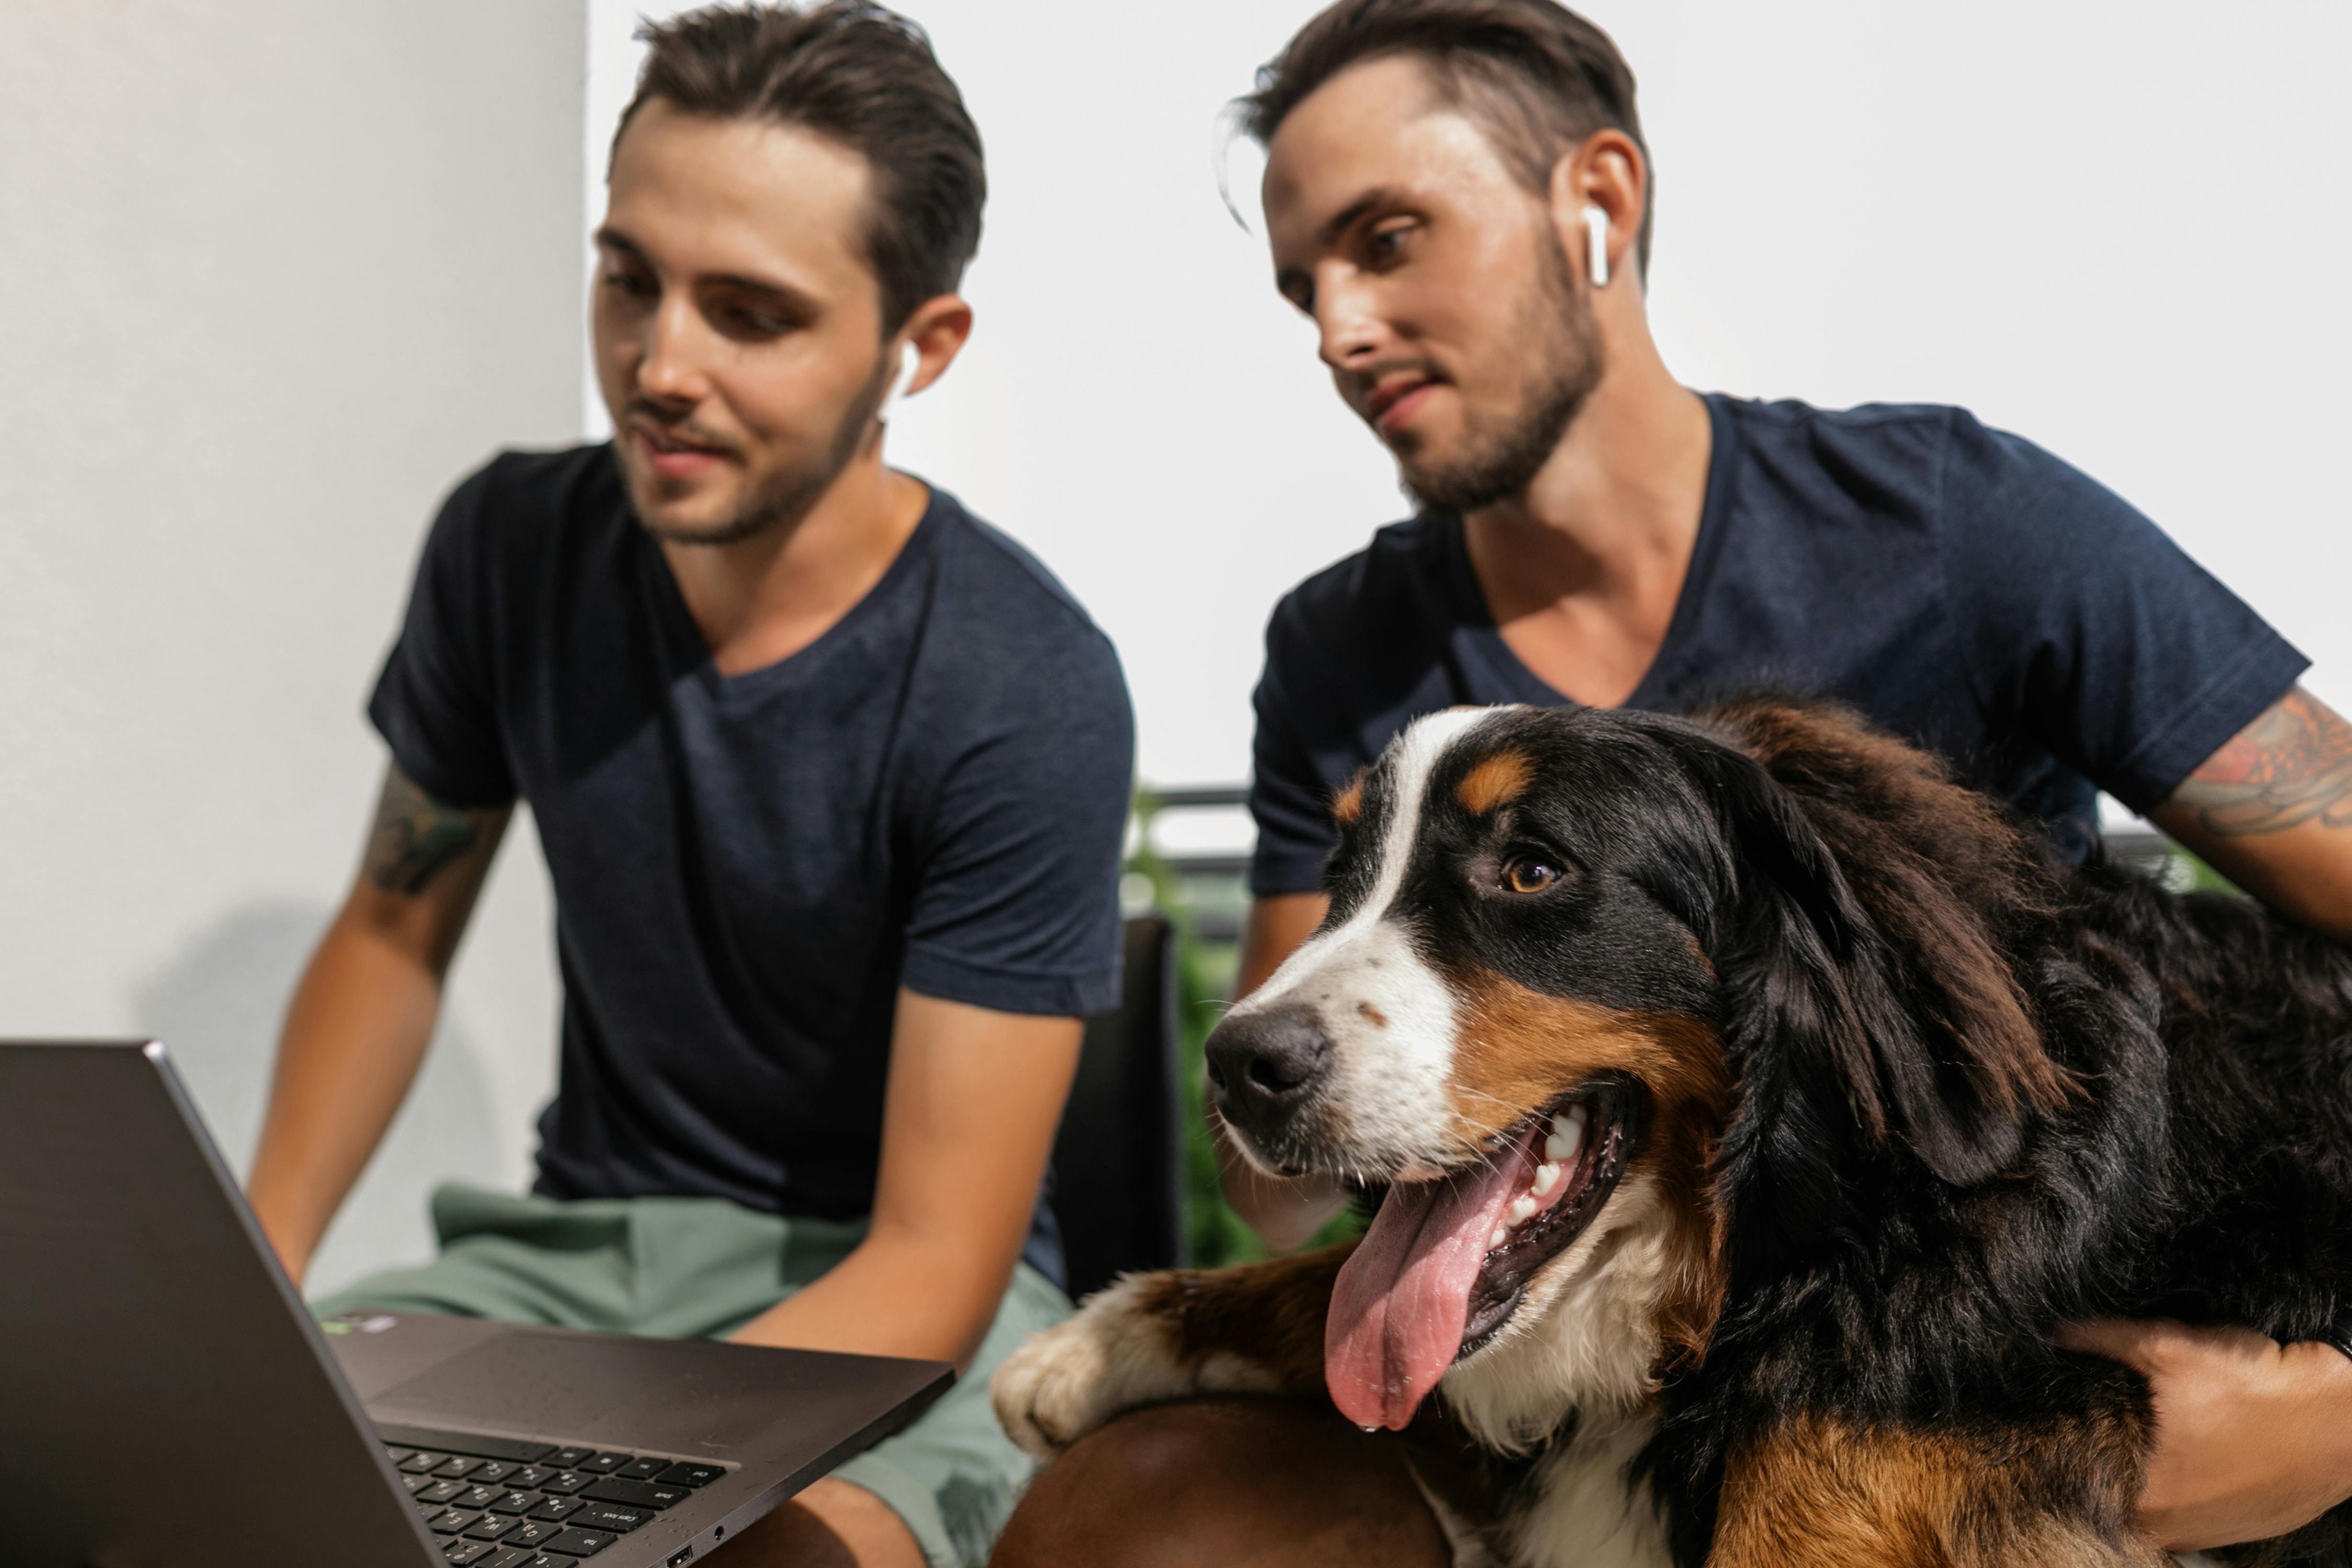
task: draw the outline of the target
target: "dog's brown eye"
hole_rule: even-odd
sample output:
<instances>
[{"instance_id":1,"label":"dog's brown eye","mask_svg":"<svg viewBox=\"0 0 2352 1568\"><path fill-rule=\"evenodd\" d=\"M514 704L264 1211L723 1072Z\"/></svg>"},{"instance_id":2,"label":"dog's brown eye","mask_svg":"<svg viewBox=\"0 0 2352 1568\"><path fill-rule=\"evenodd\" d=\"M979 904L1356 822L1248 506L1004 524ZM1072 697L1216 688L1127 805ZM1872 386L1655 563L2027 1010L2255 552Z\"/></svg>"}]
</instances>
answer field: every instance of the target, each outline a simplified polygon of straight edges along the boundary
<instances>
[{"instance_id":1,"label":"dog's brown eye","mask_svg":"<svg viewBox=\"0 0 2352 1568\"><path fill-rule=\"evenodd\" d=\"M1509 891L1520 894L1533 894L1546 890L1559 879L1562 872L1556 864L1540 857L1521 854L1507 860L1501 869L1501 881Z\"/></svg>"}]
</instances>

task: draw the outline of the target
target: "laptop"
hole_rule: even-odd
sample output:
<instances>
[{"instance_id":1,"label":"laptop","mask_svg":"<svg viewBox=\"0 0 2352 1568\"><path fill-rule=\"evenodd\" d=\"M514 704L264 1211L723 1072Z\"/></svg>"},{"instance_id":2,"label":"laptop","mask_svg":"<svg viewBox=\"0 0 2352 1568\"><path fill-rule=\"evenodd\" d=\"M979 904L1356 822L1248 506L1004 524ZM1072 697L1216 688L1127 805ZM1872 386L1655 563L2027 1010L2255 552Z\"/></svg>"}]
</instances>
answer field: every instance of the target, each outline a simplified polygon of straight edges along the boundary
<instances>
[{"instance_id":1,"label":"laptop","mask_svg":"<svg viewBox=\"0 0 2352 1568\"><path fill-rule=\"evenodd\" d=\"M315 1323L280 1268L158 1044L0 1042L0 1447L16 1500L0 1553L13 1568L221 1567L320 1562L358 1568L649 1568L694 1563L809 1483L914 1418L954 1381L945 1363L598 1334L453 1318L366 1313Z\"/></svg>"}]
</instances>

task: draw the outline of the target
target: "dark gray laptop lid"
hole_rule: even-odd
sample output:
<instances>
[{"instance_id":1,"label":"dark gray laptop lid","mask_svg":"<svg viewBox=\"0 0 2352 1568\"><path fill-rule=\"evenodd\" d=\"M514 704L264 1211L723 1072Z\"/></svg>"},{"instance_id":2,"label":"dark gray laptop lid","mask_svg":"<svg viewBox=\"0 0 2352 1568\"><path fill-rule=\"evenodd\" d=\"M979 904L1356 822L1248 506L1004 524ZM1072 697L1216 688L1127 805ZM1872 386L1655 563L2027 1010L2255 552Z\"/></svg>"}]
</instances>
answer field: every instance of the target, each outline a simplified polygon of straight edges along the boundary
<instances>
[{"instance_id":1,"label":"dark gray laptop lid","mask_svg":"<svg viewBox=\"0 0 2352 1568\"><path fill-rule=\"evenodd\" d=\"M5 1432L10 1479L26 1505L12 1510L5 1560L27 1568L121 1563L245 1568L285 1529L290 1512L341 1521L322 1559L360 1568L424 1568L439 1555L329 1358L324 1342L266 1248L157 1045L0 1043L0 1432Z\"/></svg>"}]
</instances>

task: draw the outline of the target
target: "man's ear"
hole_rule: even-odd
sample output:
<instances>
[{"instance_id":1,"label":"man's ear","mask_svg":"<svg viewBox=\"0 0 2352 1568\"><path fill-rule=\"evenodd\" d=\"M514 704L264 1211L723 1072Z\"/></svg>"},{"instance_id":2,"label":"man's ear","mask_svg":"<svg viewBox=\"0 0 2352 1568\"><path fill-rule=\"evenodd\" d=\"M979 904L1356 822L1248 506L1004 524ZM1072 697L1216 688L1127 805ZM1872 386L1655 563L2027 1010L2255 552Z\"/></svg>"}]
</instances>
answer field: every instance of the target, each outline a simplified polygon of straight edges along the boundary
<instances>
[{"instance_id":1,"label":"man's ear","mask_svg":"<svg viewBox=\"0 0 2352 1568\"><path fill-rule=\"evenodd\" d=\"M1644 268L1641 243L1648 200L1649 167L1641 148L1622 131L1606 127L1554 163L1546 195L1549 218L1558 243L1589 286L1592 281L1586 215L1596 208L1606 220L1607 272L1612 281L1629 280L1637 292Z\"/></svg>"},{"instance_id":2,"label":"man's ear","mask_svg":"<svg viewBox=\"0 0 2352 1568\"><path fill-rule=\"evenodd\" d=\"M960 295L947 294L926 300L911 312L898 335L916 349L919 360L913 373L898 394L902 398L928 388L942 376L968 342L974 324L973 310Z\"/></svg>"}]
</instances>

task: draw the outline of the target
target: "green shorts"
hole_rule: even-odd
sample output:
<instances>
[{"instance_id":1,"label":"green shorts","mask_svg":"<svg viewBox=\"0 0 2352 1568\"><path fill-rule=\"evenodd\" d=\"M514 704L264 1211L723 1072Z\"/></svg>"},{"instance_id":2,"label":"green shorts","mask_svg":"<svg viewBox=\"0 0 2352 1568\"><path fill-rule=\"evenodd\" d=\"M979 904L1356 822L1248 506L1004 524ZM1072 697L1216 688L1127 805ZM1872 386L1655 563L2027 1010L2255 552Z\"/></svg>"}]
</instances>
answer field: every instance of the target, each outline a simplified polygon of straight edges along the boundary
<instances>
[{"instance_id":1,"label":"green shorts","mask_svg":"<svg viewBox=\"0 0 2352 1568\"><path fill-rule=\"evenodd\" d=\"M430 1205L441 1255L425 1266L379 1274L312 1304L320 1317L356 1308L472 1316L655 1337L723 1337L829 1270L864 1238L866 1223L776 1217L717 1199L668 1197L569 1201L505 1195L452 1184L436 1190ZM1046 1278L1024 1262L1014 1275L972 1366L951 1390L910 1426L832 1472L877 1496L903 1520L935 1568L982 1564L1034 1467L998 1427L986 1393L989 1375L1023 1339L1069 1316L1071 1302Z\"/></svg>"}]
</instances>

